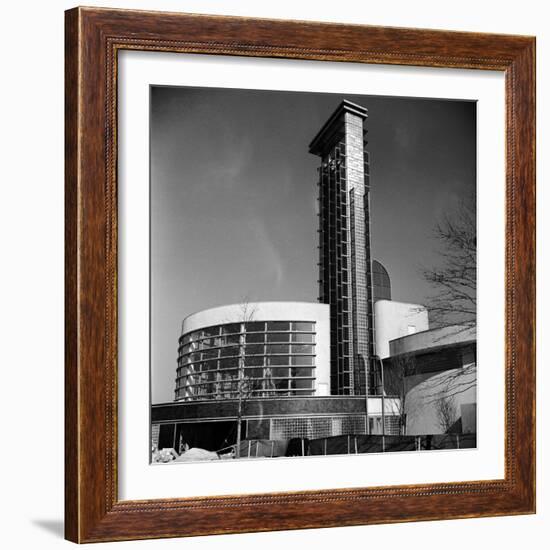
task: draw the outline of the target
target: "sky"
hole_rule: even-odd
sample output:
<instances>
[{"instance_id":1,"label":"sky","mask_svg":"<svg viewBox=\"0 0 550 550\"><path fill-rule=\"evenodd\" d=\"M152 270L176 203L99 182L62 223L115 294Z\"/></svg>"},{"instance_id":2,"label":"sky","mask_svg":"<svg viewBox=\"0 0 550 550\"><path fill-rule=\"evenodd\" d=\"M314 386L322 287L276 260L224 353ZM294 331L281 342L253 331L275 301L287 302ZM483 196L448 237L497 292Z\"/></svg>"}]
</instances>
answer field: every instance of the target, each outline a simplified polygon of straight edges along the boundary
<instances>
[{"instance_id":1,"label":"sky","mask_svg":"<svg viewBox=\"0 0 550 550\"><path fill-rule=\"evenodd\" d=\"M308 153L309 143L343 98L368 108L368 145L371 161L371 242L373 259L379 260L390 273L393 300L423 304L431 294L431 287L422 278L421 269L438 265L438 244L433 235L434 225L476 186L476 102L338 94L181 87L151 87L151 337L152 403L173 401L178 343L182 320L191 313L211 307L244 301L317 301L317 170L319 158Z\"/></svg>"}]
</instances>

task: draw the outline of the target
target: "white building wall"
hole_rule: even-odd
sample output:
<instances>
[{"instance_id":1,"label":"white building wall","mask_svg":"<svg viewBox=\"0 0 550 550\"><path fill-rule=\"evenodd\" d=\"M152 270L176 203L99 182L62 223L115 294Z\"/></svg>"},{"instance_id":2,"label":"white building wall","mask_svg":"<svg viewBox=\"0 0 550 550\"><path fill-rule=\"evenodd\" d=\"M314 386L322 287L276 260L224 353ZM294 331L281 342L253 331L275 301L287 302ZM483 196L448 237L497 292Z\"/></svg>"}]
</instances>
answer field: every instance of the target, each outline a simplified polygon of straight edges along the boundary
<instances>
[{"instance_id":1,"label":"white building wall","mask_svg":"<svg viewBox=\"0 0 550 550\"><path fill-rule=\"evenodd\" d=\"M316 323L315 370L315 395L330 395L330 332L329 305L310 302L287 302L252 302L247 304L246 315L243 311L243 304L231 304L200 311L190 315L183 320L182 332L186 333L216 325L239 322L243 322L244 317L252 321L307 321Z\"/></svg>"},{"instance_id":2,"label":"white building wall","mask_svg":"<svg viewBox=\"0 0 550 550\"><path fill-rule=\"evenodd\" d=\"M379 300L374 304L375 316L375 332L376 354L382 358L386 358L390 356L390 349L389 342L391 340L429 329L428 312L424 306L417 304L413 304L387 300Z\"/></svg>"},{"instance_id":3,"label":"white building wall","mask_svg":"<svg viewBox=\"0 0 550 550\"><path fill-rule=\"evenodd\" d=\"M407 435L441 434L445 432L439 414L441 400L445 401L454 423L461 419L465 408L468 410L466 418L462 421L462 432L476 432L475 417L477 399L476 384L476 377L477 373L475 364L470 364L458 369L414 375L406 378L406 390L405 407L407 430Z\"/></svg>"}]
</instances>

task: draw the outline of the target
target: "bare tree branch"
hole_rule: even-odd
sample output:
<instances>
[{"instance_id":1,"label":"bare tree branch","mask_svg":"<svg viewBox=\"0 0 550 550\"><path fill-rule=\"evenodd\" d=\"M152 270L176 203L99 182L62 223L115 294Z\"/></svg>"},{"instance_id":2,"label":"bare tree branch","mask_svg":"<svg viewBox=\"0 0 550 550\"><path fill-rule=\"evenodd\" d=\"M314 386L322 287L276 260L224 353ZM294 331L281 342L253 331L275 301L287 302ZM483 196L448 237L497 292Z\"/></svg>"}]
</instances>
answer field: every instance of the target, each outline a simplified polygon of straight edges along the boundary
<instances>
[{"instance_id":1,"label":"bare tree branch","mask_svg":"<svg viewBox=\"0 0 550 550\"><path fill-rule=\"evenodd\" d=\"M454 397L450 396L439 397L435 404L438 422L443 433L449 433L456 420L456 407Z\"/></svg>"},{"instance_id":2,"label":"bare tree branch","mask_svg":"<svg viewBox=\"0 0 550 550\"><path fill-rule=\"evenodd\" d=\"M426 281L432 285L433 295L427 304L431 314L430 323L436 327L455 325L475 327L477 311L477 278L476 263L477 253L475 196L471 196L461 202L455 210L445 216L435 227L434 235L439 244L438 256L439 261L437 266L423 269L422 273Z\"/></svg>"},{"instance_id":3,"label":"bare tree branch","mask_svg":"<svg viewBox=\"0 0 550 550\"><path fill-rule=\"evenodd\" d=\"M476 203L475 195L472 191L453 211L448 213L435 227L434 234L438 242L438 265L422 270L423 277L431 284L433 293L427 304L430 314L430 323L434 328L451 327L459 333L463 331L472 331L476 328L477 310L477 248ZM434 378L433 388L428 381L428 402L435 403L438 408L450 405L441 403L442 395L442 387L451 398L476 386L476 360L463 368L449 371L443 380L439 377Z\"/></svg>"},{"instance_id":4,"label":"bare tree branch","mask_svg":"<svg viewBox=\"0 0 550 550\"><path fill-rule=\"evenodd\" d=\"M406 401L407 392L406 383L406 378L416 373L416 363L413 354L404 354L397 357L390 363L385 371L385 389L388 394L399 398L394 400L392 405L394 414L399 417L400 431L401 435L406 435L406 408L408 404Z\"/></svg>"}]
</instances>

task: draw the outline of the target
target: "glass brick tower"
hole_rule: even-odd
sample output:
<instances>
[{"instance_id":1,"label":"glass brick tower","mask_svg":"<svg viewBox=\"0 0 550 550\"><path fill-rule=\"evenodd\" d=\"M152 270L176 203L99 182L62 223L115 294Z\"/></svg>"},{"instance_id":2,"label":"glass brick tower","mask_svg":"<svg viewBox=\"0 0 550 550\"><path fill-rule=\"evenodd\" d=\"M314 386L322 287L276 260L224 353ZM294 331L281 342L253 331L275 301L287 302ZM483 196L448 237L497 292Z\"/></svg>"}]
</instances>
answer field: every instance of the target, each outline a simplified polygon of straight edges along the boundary
<instances>
[{"instance_id":1,"label":"glass brick tower","mask_svg":"<svg viewBox=\"0 0 550 550\"><path fill-rule=\"evenodd\" d=\"M367 109L344 99L310 143L309 152L321 158L318 184L319 190L319 301L330 305L331 365L331 393L335 395L365 395L373 392L373 386L370 382L370 361L374 354L374 336L372 270L370 243L370 207L369 154L366 149L366 131L363 126L367 116Z\"/></svg>"}]
</instances>

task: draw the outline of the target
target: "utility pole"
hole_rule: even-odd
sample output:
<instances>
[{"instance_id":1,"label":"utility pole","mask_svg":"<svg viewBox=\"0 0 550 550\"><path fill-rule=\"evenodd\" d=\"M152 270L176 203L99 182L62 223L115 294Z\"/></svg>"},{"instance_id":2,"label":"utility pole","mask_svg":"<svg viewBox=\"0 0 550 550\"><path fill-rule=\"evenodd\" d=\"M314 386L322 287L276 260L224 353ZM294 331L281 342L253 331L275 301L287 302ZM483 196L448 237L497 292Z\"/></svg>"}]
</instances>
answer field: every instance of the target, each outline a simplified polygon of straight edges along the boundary
<instances>
[{"instance_id":1,"label":"utility pole","mask_svg":"<svg viewBox=\"0 0 550 550\"><path fill-rule=\"evenodd\" d=\"M381 382L381 408L382 430L382 439L383 451L385 451L385 388L384 371L384 367L382 359L376 354L373 358L378 361L380 370Z\"/></svg>"},{"instance_id":2,"label":"utility pole","mask_svg":"<svg viewBox=\"0 0 550 550\"><path fill-rule=\"evenodd\" d=\"M366 435L370 435L370 431L369 414L368 415L369 407L369 375L368 362L365 360L363 355L360 356L364 364L365 372L365 400L366 422Z\"/></svg>"}]
</instances>

